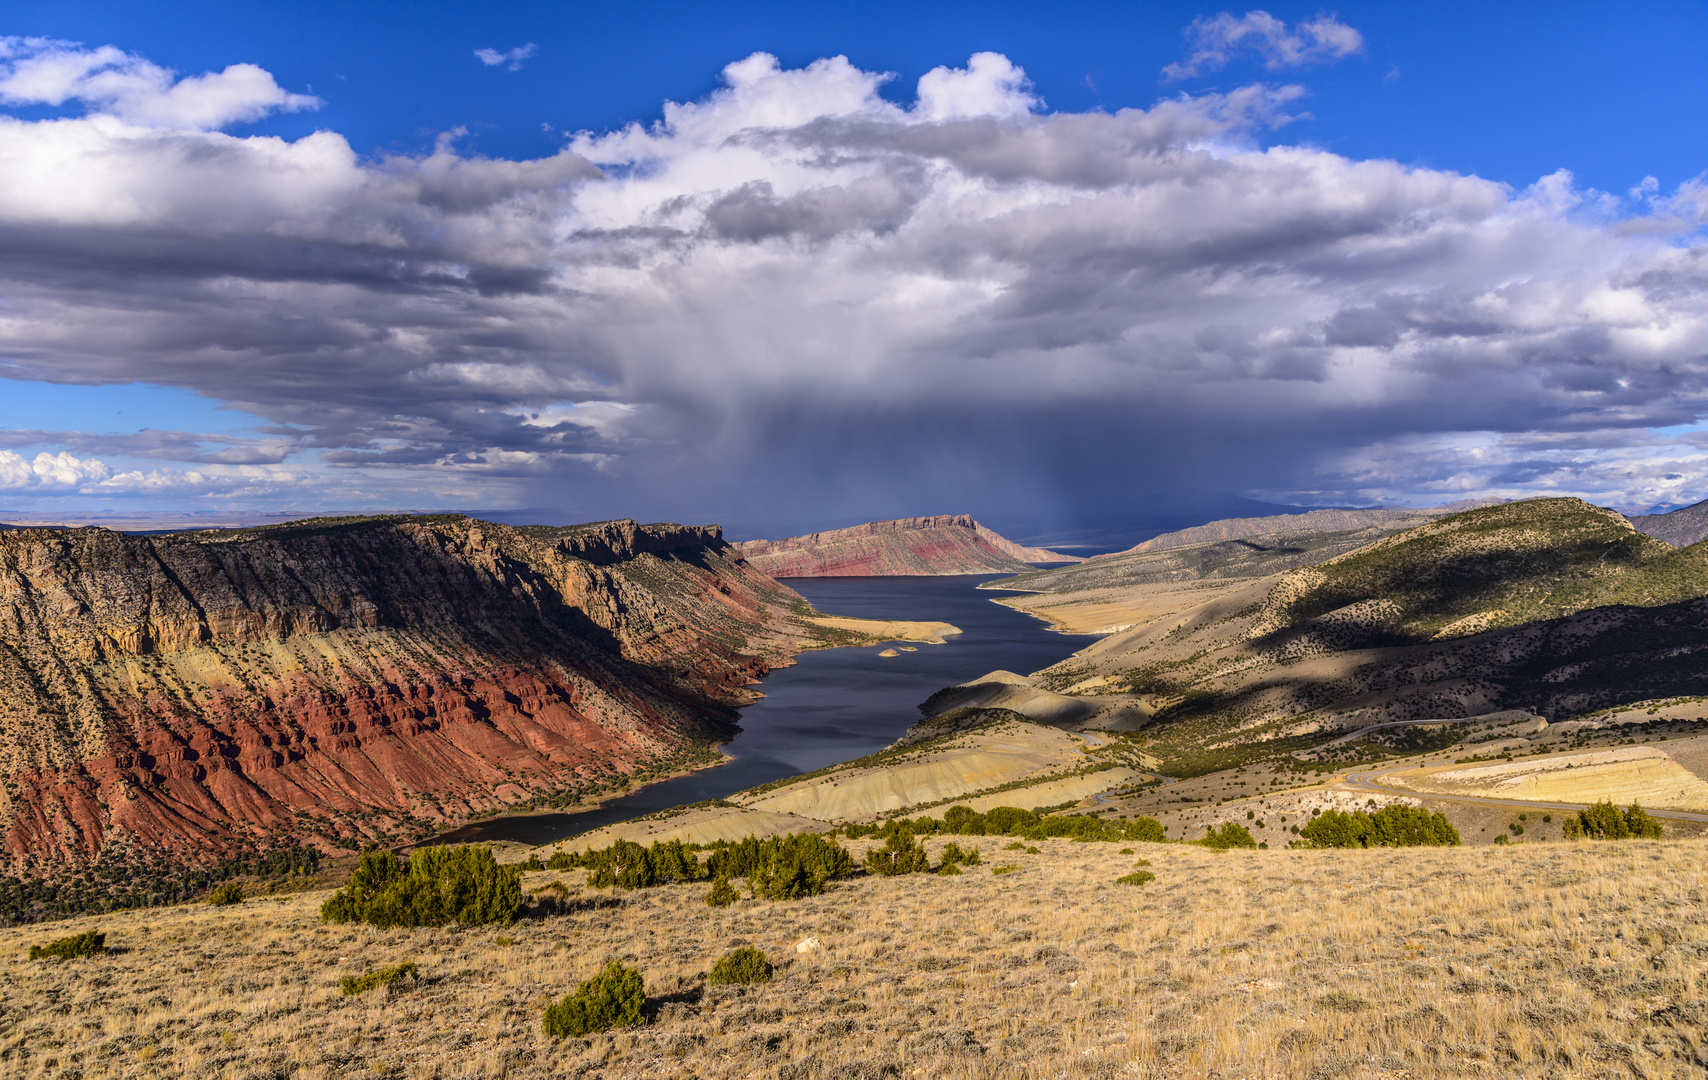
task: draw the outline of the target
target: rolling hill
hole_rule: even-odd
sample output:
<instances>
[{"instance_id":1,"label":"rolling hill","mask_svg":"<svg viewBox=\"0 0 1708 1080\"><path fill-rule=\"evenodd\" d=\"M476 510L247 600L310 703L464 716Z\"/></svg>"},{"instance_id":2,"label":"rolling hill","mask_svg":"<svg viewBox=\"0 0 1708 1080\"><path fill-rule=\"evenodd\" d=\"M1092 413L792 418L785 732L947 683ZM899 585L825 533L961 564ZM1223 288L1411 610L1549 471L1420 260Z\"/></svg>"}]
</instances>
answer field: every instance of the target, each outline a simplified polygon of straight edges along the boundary
<instances>
[{"instance_id":1,"label":"rolling hill","mask_svg":"<svg viewBox=\"0 0 1708 1080\"><path fill-rule=\"evenodd\" d=\"M1318 538L1315 553L1365 541L1326 560L1262 577L1214 577L1240 558L1256 570L1313 554L1272 550L1224 559L1209 546L1177 552L1175 570L1207 590L1201 600L1178 594L1173 608L1118 631L1040 675L1039 685L1058 692L1124 693L1150 712L1156 737L1214 741L1263 739L1433 716L1457 717L1522 706L1551 718L1664 695L1708 693L1708 545L1678 549L1637 531L1620 515L1571 498L1505 504L1457 514L1372 540L1361 530L1338 539ZM1024 603L1070 598L1081 573L1111 596L1124 588L1095 563L1018 583L1053 589ZM1124 570L1132 593L1155 592L1154 572L1130 561Z\"/></svg>"}]
</instances>

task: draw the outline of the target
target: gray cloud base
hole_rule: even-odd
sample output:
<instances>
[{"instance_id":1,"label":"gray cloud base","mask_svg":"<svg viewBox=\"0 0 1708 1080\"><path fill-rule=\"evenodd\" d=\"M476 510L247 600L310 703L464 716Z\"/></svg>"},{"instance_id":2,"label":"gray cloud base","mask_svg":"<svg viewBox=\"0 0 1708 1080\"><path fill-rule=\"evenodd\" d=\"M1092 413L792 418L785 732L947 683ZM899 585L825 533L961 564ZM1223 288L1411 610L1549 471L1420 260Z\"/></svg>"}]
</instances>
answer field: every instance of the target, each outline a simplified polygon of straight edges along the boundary
<instances>
[{"instance_id":1,"label":"gray cloud base","mask_svg":"<svg viewBox=\"0 0 1708 1080\"><path fill-rule=\"evenodd\" d=\"M726 68L724 87L701 102L667 105L660 124L576 138L556 157L524 162L461 158L449 136L427 157L363 160L330 131L293 141L144 126L107 116L0 124L0 375L74 382L146 381L188 387L274 421L250 446L59 438L74 453L121 453L280 473L267 498L435 501L762 522L971 508L1000 519L1064 525L1210 490L1320 503L1431 500L1569 489L1630 506L1705 496L1701 441L1661 429L1693 424L1703 410L1708 302L1700 184L1632 211L1554 175L1521 192L1473 177L1245 140L1288 121L1297 89L1253 87L1108 114L1041 114L1018 68L992 53L928 76L908 109L877 96L883 78L833 58L790 72L762 54Z\"/></svg>"}]
</instances>

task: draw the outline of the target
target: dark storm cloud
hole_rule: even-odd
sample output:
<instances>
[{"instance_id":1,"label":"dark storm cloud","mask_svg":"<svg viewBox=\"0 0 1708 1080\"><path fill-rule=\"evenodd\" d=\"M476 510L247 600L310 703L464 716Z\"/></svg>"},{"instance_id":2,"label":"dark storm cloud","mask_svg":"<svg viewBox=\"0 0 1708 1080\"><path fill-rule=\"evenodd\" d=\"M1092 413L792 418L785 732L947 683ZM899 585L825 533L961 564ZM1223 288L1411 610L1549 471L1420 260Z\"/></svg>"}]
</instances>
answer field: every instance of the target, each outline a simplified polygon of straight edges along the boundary
<instances>
[{"instance_id":1,"label":"dark storm cloud","mask_svg":"<svg viewBox=\"0 0 1708 1080\"><path fill-rule=\"evenodd\" d=\"M70 382L148 381L191 388L272 420L253 445L56 443L78 453L152 456L217 466L307 462L290 483L335 485L350 474L456 497L627 513L760 519L780 504L852 517L955 508L1060 521L1210 490L1328 503L1526 493L1566 483L1632 504L1707 490L1696 444L1646 429L1694 421L1708 393L1708 257L1686 228L1702 216L1695 187L1652 206L1655 230L1603 224L1563 174L1521 192L1475 178L1295 147L1249 148L1250 132L1287 124L1296 88L1252 87L1107 114L1046 114L1007 59L980 53L963 69L930 72L906 109L877 95L883 79L836 58L787 72L761 54L726 69L724 87L700 102L667 105L661 124L575 138L558 156L530 163L461 158L448 136L430 156L363 161L329 131L292 142L130 123L111 116L29 123L0 118L0 372ZM19 484L82 467L13 457ZM1598 431L1603 443L1528 445L1526 437Z\"/></svg>"}]
</instances>

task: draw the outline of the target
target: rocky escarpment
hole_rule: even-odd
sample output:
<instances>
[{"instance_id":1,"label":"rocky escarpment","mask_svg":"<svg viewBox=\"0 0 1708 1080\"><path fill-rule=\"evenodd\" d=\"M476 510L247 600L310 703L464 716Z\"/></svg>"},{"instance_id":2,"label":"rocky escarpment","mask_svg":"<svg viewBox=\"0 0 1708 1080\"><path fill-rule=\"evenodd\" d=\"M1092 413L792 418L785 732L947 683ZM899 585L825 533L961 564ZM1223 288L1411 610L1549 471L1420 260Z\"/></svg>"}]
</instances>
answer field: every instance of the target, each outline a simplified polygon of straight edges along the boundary
<instances>
[{"instance_id":1,"label":"rocky escarpment","mask_svg":"<svg viewBox=\"0 0 1708 1080\"><path fill-rule=\"evenodd\" d=\"M251 530L148 537L91 529L19 529L0 534L0 832L13 870L39 874L127 851L167 852L184 860L282 839L324 845L416 836L431 825L551 793L593 793L684 759L731 735L734 705L753 700L752 681L790 658L808 636L800 596L750 567L722 540L718 529L612 522L564 529L514 528L455 516L313 521Z\"/></svg>"},{"instance_id":2,"label":"rocky escarpment","mask_svg":"<svg viewBox=\"0 0 1708 1080\"><path fill-rule=\"evenodd\" d=\"M998 535L965 514L888 520L779 540L754 540L734 545L756 567L776 578L839 576L925 576L990 573L1014 573L1032 569L1034 563L1078 562L1078 558L1042 549L1024 547Z\"/></svg>"}]
</instances>

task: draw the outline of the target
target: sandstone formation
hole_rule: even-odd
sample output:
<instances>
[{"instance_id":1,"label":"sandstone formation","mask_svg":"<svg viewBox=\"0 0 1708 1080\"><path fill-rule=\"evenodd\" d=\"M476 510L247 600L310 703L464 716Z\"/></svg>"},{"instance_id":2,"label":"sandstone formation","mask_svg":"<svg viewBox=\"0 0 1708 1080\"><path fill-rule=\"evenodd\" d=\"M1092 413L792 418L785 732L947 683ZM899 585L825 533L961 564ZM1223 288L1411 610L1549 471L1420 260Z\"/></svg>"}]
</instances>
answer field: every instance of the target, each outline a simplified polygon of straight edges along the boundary
<instances>
[{"instance_id":1,"label":"sandstone formation","mask_svg":"<svg viewBox=\"0 0 1708 1080\"><path fill-rule=\"evenodd\" d=\"M752 565L776 578L844 576L927 576L1019 572L1032 569L1031 563L1080 561L1077 557L1018 545L984 527L967 515L945 515L884 521L779 540L754 540L734 545Z\"/></svg>"},{"instance_id":2,"label":"sandstone formation","mask_svg":"<svg viewBox=\"0 0 1708 1080\"><path fill-rule=\"evenodd\" d=\"M547 795L607 791L639 774L677 768L731 736L734 705L754 700L750 684L822 632L801 621L810 611L797 594L750 567L722 539L718 529L621 522L564 528L515 528L453 516L318 520L232 532L136 536L96 529L15 529L0 534L0 830L12 871L35 875L129 853L191 860L279 839L327 846L417 836L433 824Z\"/></svg>"}]
</instances>

